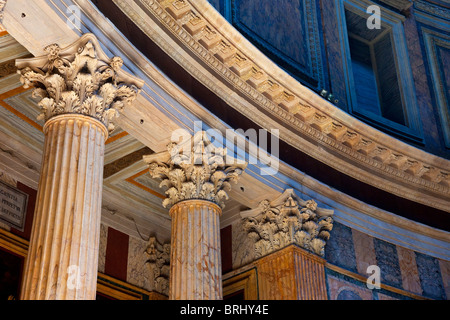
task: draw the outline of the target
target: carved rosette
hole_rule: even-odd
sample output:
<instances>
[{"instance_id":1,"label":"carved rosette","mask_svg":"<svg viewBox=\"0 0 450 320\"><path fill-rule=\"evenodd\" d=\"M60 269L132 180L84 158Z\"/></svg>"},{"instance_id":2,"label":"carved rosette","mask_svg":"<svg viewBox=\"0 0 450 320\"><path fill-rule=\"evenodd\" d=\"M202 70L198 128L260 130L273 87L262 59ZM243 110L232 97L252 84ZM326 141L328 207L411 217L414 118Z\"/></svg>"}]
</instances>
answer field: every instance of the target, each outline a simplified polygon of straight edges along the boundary
<instances>
[{"instance_id":1,"label":"carved rosette","mask_svg":"<svg viewBox=\"0 0 450 320\"><path fill-rule=\"evenodd\" d=\"M168 151L148 156L144 156L144 160L149 166L149 171L152 177L158 179L162 180L160 187L165 187L167 197L163 202L164 208L169 208L180 201L197 199L210 201L218 205L223 209L225 201L229 198L228 193L231 189L231 182L236 183L239 177L243 172L248 164L244 163L238 163L238 161L226 155L226 149L215 147L208 139L205 132L201 131L196 133L191 139L185 143L177 144L169 144ZM186 146L187 142L191 145Z\"/></svg>"},{"instance_id":2,"label":"carved rosette","mask_svg":"<svg viewBox=\"0 0 450 320\"><path fill-rule=\"evenodd\" d=\"M151 280L149 280L153 282L153 287L156 292L169 296L169 287L170 265L170 243L162 244L157 241L155 237L151 237L148 242L145 252L148 256L146 263L148 264L150 271Z\"/></svg>"},{"instance_id":3,"label":"carved rosette","mask_svg":"<svg viewBox=\"0 0 450 320\"><path fill-rule=\"evenodd\" d=\"M324 256L324 249L333 226L333 210L318 208L317 203L313 200L304 201L296 195L292 189L287 189L281 196L271 202L267 200L262 201L257 208L241 212L241 216L244 220L243 225L245 231L254 244L255 256L257 258L264 256L292 244L295 244L320 256Z\"/></svg>"},{"instance_id":4,"label":"carved rosette","mask_svg":"<svg viewBox=\"0 0 450 320\"><path fill-rule=\"evenodd\" d=\"M114 121L125 106L135 100L144 83L140 80L122 70L123 60L119 57L108 58L101 48L95 36L91 34L85 34L75 43L64 49L55 44L50 45L45 48L47 55L42 57L16 60L16 65L24 87L34 86L33 97L40 99L41 114L38 116L38 120L48 120L55 116L63 114L79 114L93 117L103 123L110 132L115 128Z\"/></svg>"}]
</instances>

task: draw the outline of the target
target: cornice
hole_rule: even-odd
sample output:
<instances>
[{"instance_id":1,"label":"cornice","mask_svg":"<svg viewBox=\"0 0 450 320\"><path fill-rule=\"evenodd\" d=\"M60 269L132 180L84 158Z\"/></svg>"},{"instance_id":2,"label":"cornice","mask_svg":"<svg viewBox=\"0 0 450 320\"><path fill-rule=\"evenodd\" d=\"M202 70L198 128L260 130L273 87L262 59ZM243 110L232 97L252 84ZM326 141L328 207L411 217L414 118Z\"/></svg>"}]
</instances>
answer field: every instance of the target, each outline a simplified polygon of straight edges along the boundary
<instances>
[{"instance_id":1,"label":"cornice","mask_svg":"<svg viewBox=\"0 0 450 320\"><path fill-rule=\"evenodd\" d=\"M294 188L308 198L313 198L335 210L336 221L381 239L433 256L449 260L448 249L449 233L402 217L370 205L337 190L282 162L280 162L280 175L274 176L276 186L266 178L258 176L257 171L251 174L258 177L257 183L266 183L265 195L270 194L270 199L286 188L294 187L283 177L289 177L289 181L296 181ZM89 0L76 0L75 3L81 7L87 18L88 30L103 40L102 44L112 52L132 62L133 68L148 84L137 98L144 100L144 94L151 96L154 92L147 92L148 88L161 88L167 96L163 95L156 98L167 99L170 95L175 112L172 120L181 123L177 116L188 113L223 132L230 127L216 117L170 80L141 53ZM16 180L20 178L32 186L37 186L38 172L29 171L28 164L17 159L30 159L30 151L33 155L31 162L38 164L33 167L39 167L40 155L29 150L11 157L16 163L8 169ZM136 121L127 121L120 124L124 129L140 139L157 152L165 150L166 143L164 139L156 141L148 132L142 133L142 129L136 129L135 125L141 115L137 109L132 111L139 114L137 118L132 118L131 114L125 115ZM125 214L115 214L103 207L103 218L111 226L128 234L139 237L134 224ZM170 221L161 218L161 212L155 215L148 215L150 223L158 226L157 238L166 240L167 230L170 230ZM119 211L128 212L127 204L120 200L116 193L108 192L108 202L112 201L113 207ZM5 138L0 140L6 146L4 155L10 156L9 151L19 142L0 132ZM259 192L261 185L255 185L255 179L248 180L248 174L240 180L247 190L255 186ZM150 120L161 119L155 115L158 109L152 108L150 112L146 112L145 123L156 124ZM40 48L57 40L43 41L39 38L35 47L27 44L27 48ZM144 206L133 200L133 211L146 212ZM258 198L254 203L242 198L247 206L252 208L258 204ZM65 30L66 25L57 19L54 23ZM144 224L143 219L138 221L142 232ZM18 34L12 25L9 30L13 34ZM147 108L149 103L140 104L141 109ZM238 192L232 191L231 197L237 198ZM166 131L175 130L166 124ZM55 30L56 38L60 34L60 30ZM183 123L187 128L191 128L190 123ZM246 172L250 172L248 167Z\"/></svg>"},{"instance_id":2,"label":"cornice","mask_svg":"<svg viewBox=\"0 0 450 320\"><path fill-rule=\"evenodd\" d=\"M425 152L382 133L350 116L299 83L279 68L245 39L205 0L192 1L186 0L142 0L138 1L114 0L117 6L151 39L188 72L236 110L267 130L274 128L280 129L280 138L301 151L339 171L363 182L407 199L449 212L450 178L450 161ZM239 94L230 94L229 85ZM174 40L179 45L173 48ZM160 34L161 29L166 35Z\"/></svg>"}]
</instances>

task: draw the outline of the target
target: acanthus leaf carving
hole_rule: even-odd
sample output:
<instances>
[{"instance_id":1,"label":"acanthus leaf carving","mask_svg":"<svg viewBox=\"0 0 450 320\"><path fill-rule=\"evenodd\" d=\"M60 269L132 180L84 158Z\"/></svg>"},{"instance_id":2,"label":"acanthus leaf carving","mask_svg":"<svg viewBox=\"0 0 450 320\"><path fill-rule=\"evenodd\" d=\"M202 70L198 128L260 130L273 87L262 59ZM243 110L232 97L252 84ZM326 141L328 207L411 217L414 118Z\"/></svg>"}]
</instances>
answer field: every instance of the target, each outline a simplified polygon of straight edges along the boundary
<instances>
[{"instance_id":1,"label":"acanthus leaf carving","mask_svg":"<svg viewBox=\"0 0 450 320\"><path fill-rule=\"evenodd\" d=\"M266 118L253 113L225 90L215 84L217 79L226 83L230 83L253 103L276 119L295 128L292 132L286 130L280 137L293 145L302 145L302 139L298 138L297 130L329 148L342 154L344 161L332 161L321 152L316 154L313 147L309 154L332 167L361 181L410 200L418 201L411 190L425 188L434 195L419 199L421 203L446 211L448 207L448 201L441 201L442 195L448 196L449 192L448 163L436 156L411 152L408 146L395 139L385 139L367 125L357 129L354 125L354 120L346 120L347 116L339 115L331 104L322 100L311 99L300 90L292 90L292 84L284 80L262 64L253 50L243 49L242 42L236 41L230 42L226 39L235 39L235 33L221 30L223 20L206 18L205 12L209 12L210 4L187 0L185 2L196 19L203 19L204 24L203 31L193 34L182 27L186 21L181 16L170 14L172 2L153 0L140 0L140 6L147 8L151 20L155 19L164 26L165 31L175 36L189 49L188 54L195 53L195 57L200 57L209 70L213 70L219 77L211 78L191 65L161 37L153 29L130 4L130 1L114 0L115 4L154 41L158 43L171 57L201 81L231 106L244 115L253 119L262 126L267 122ZM418 162L417 166L432 165L443 172L446 179L441 179L442 175L422 176L421 170L404 171L403 166L396 168L388 163L390 153L399 153ZM246 62L246 72L241 72L236 67L236 59ZM431 7L416 0L415 4L423 9ZM353 165L346 166L347 161L359 163L357 170ZM402 0L400 6L412 1ZM393 0L381 0L387 2L397 2ZM374 169L377 173L375 176L371 173ZM281 99L275 98L281 93ZM318 111L322 117L317 118ZM382 180L379 174L383 174Z\"/></svg>"},{"instance_id":2,"label":"acanthus leaf carving","mask_svg":"<svg viewBox=\"0 0 450 320\"><path fill-rule=\"evenodd\" d=\"M320 256L324 256L324 249L327 241L330 237L330 232L333 227L333 210L318 208L317 203L313 200L304 201L296 195L292 189L287 189L282 195L273 201L265 200L261 202L257 208L241 212L241 216L244 220L243 226L248 236L254 244L255 256L257 258L264 256L272 252L283 248L291 244L295 244Z\"/></svg>"},{"instance_id":3,"label":"acanthus leaf carving","mask_svg":"<svg viewBox=\"0 0 450 320\"><path fill-rule=\"evenodd\" d=\"M2 23L4 16L4 10L7 3L7 0L0 0L0 23Z\"/></svg>"},{"instance_id":4,"label":"acanthus leaf carving","mask_svg":"<svg viewBox=\"0 0 450 320\"><path fill-rule=\"evenodd\" d=\"M155 237L150 237L145 252L149 256L146 262L150 269L150 273L153 290L159 293L169 296L169 287L170 265L170 243L160 244Z\"/></svg>"},{"instance_id":5,"label":"acanthus leaf carving","mask_svg":"<svg viewBox=\"0 0 450 320\"><path fill-rule=\"evenodd\" d=\"M225 201L229 198L228 193L231 189L231 183L236 183L239 177L246 168L246 163L239 163L233 159L232 163L225 162L231 158L226 156L226 149L222 148L214 147L207 137L205 131L201 131L196 133L187 143L191 144L186 148L186 144L168 144L168 151L148 156L144 156L144 161L148 164L149 172L153 178L162 180L160 184L160 188L165 188L167 197L163 202L163 206L168 208L179 202L184 200L197 199L207 200L215 203L223 209Z\"/></svg>"},{"instance_id":6,"label":"acanthus leaf carving","mask_svg":"<svg viewBox=\"0 0 450 320\"><path fill-rule=\"evenodd\" d=\"M92 34L86 34L75 43L63 50L56 44L51 44L45 48L46 56L29 59L22 59L15 61L25 89L34 85L33 97L42 99L38 104L42 108L38 119L48 121L51 117L61 114L75 113L90 116L102 122L110 132L115 129L114 121L125 106L132 103L136 98L144 83L121 69L124 61L119 57L114 57L110 59L103 53L97 40Z\"/></svg>"}]
</instances>

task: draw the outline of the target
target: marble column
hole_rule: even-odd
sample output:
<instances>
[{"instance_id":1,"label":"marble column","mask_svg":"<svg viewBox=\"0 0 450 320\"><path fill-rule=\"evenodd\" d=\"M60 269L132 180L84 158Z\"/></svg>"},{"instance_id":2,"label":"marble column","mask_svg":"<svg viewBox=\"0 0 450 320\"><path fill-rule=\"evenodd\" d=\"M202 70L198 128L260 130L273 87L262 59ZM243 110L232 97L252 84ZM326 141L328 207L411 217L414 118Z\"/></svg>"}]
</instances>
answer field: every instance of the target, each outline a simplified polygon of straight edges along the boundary
<instances>
[{"instance_id":1,"label":"marble column","mask_svg":"<svg viewBox=\"0 0 450 320\"><path fill-rule=\"evenodd\" d=\"M216 148L211 152L212 145L206 137L206 133L202 131L197 133L185 143L169 145L168 151L144 157L144 161L149 164L149 171L153 178L162 179L161 185L167 188L166 193L168 197L163 202L164 207L169 208L172 221L169 299L176 300L219 300L223 298L220 238L220 218L225 201L229 198L227 193L231 188L231 182L236 182L246 167L246 163L239 163L226 156L226 149Z\"/></svg>"},{"instance_id":2,"label":"marble column","mask_svg":"<svg viewBox=\"0 0 450 320\"><path fill-rule=\"evenodd\" d=\"M318 207L317 203L313 200L304 200L297 196L293 189L288 189L272 201L264 200L256 208L240 212L243 219L243 230L247 235L252 248L251 253L258 271L259 295L261 299L284 300L288 299L297 300L320 300L327 299L325 275L325 261L324 257L326 243L330 237L330 232L333 227L333 210ZM242 256L238 251L236 256ZM246 250L246 248L237 250Z\"/></svg>"},{"instance_id":3,"label":"marble column","mask_svg":"<svg viewBox=\"0 0 450 320\"><path fill-rule=\"evenodd\" d=\"M103 168L105 144L109 131L114 129L114 119L123 108L134 100L142 83L133 77L126 74L121 70L122 60L117 57L110 59L102 52L98 42L92 34L86 34L75 43L63 50L54 44L46 48L47 56L29 59L17 60L16 64L25 86L34 85L34 97L40 98L41 114L39 118L45 120L44 130L45 142L39 185L29 249L25 265L21 294L22 300L93 300L96 296L96 288L103 177Z\"/></svg>"},{"instance_id":4,"label":"marble column","mask_svg":"<svg viewBox=\"0 0 450 320\"><path fill-rule=\"evenodd\" d=\"M220 223L219 219L222 211L220 207L211 202L203 200L187 200L175 204L170 210L170 215L172 219L172 226L171 241L172 251L170 285L169 294L170 299L179 300L219 300L223 297L222 293L221 278L222 271L221 266L220 241Z\"/></svg>"}]
</instances>

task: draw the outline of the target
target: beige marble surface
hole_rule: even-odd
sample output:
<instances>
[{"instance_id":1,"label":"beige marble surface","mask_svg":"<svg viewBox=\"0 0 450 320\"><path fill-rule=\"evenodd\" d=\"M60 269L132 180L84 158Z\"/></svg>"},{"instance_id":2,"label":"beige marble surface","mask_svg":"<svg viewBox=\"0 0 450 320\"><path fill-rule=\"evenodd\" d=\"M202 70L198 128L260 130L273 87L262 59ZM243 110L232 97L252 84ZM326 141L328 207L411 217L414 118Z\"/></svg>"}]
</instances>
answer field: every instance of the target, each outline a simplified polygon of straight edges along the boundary
<instances>
[{"instance_id":1,"label":"beige marble surface","mask_svg":"<svg viewBox=\"0 0 450 320\"><path fill-rule=\"evenodd\" d=\"M173 206L170 211L172 219L172 230L171 265L169 299L174 300L219 300L223 298L222 283L222 274L220 248L220 225L219 218L222 210L215 204L211 202L203 200L187 200L179 203Z\"/></svg>"},{"instance_id":2,"label":"beige marble surface","mask_svg":"<svg viewBox=\"0 0 450 320\"><path fill-rule=\"evenodd\" d=\"M397 251L401 274L402 280L402 285L405 290L413 293L420 294L424 293L422 289L414 251L404 248L400 246L397 246Z\"/></svg>"},{"instance_id":3,"label":"beige marble surface","mask_svg":"<svg viewBox=\"0 0 450 320\"><path fill-rule=\"evenodd\" d=\"M100 231L99 250L98 267L98 271L104 273L105 271L106 252L107 242L108 232L108 228L105 224L101 224L100 227Z\"/></svg>"},{"instance_id":4,"label":"beige marble surface","mask_svg":"<svg viewBox=\"0 0 450 320\"><path fill-rule=\"evenodd\" d=\"M232 261L233 269L236 269L245 265L255 260L256 256L253 241L248 237L248 233L244 231L243 220L241 219L232 224Z\"/></svg>"},{"instance_id":5,"label":"beige marble surface","mask_svg":"<svg viewBox=\"0 0 450 320\"><path fill-rule=\"evenodd\" d=\"M95 299L98 264L102 189L104 144L107 136L106 127L98 121L86 116L69 114L54 117L45 124L44 131L46 138L41 176L39 184L34 221L32 230L28 257L25 264L23 284L21 292L21 300L52 300Z\"/></svg>"},{"instance_id":6,"label":"beige marble surface","mask_svg":"<svg viewBox=\"0 0 450 320\"><path fill-rule=\"evenodd\" d=\"M127 282L149 291L154 291L154 283L151 278L150 270L146 262L148 257L145 253L145 251L148 243L141 239L130 237L129 240L128 254L127 277Z\"/></svg>"},{"instance_id":7,"label":"beige marble surface","mask_svg":"<svg viewBox=\"0 0 450 320\"><path fill-rule=\"evenodd\" d=\"M367 268L372 265L377 265L375 251L373 241L373 237L372 237L357 230L352 230L352 234L355 252L357 267L358 272L363 275L367 275Z\"/></svg>"},{"instance_id":8,"label":"beige marble surface","mask_svg":"<svg viewBox=\"0 0 450 320\"><path fill-rule=\"evenodd\" d=\"M290 246L268 255L256 261L257 271L258 269L259 297L263 300L327 300L327 292L324 266L325 260L294 245Z\"/></svg>"}]
</instances>

